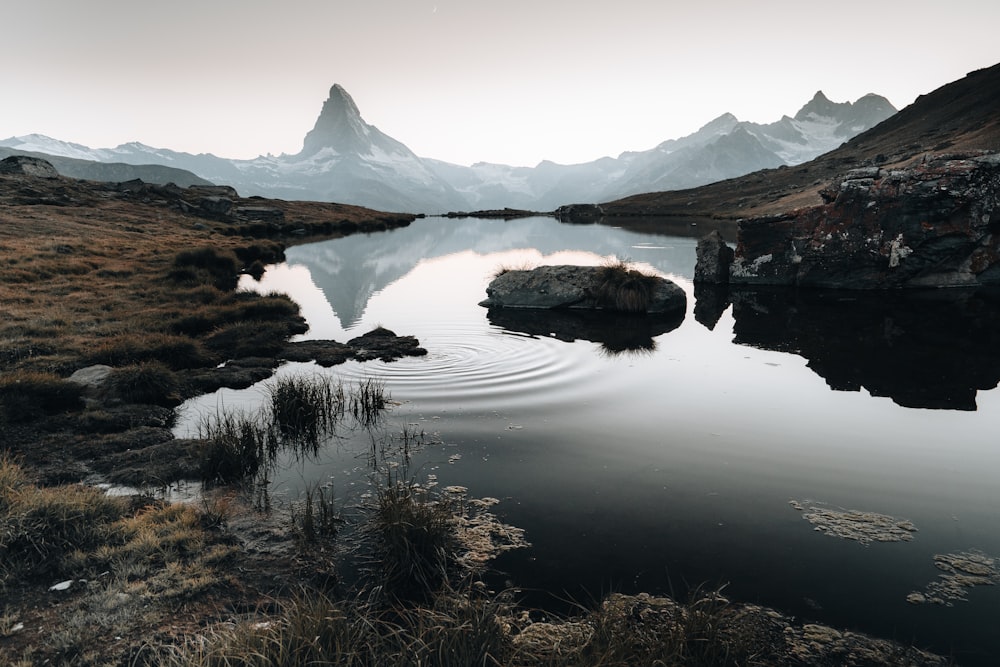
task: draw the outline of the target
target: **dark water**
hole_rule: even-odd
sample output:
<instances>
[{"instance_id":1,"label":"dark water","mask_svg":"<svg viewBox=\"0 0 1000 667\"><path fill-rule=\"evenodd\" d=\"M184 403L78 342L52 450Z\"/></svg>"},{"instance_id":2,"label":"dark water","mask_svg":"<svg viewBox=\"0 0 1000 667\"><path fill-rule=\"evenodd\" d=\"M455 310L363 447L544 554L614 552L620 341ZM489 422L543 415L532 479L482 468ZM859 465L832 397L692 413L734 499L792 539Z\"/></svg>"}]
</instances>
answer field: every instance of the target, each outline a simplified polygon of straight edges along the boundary
<instances>
[{"instance_id":1,"label":"dark water","mask_svg":"<svg viewBox=\"0 0 1000 667\"><path fill-rule=\"evenodd\" d=\"M991 295L939 291L908 296L755 290L723 294L692 290L695 238L634 233L605 226L563 225L547 218L510 221L425 219L402 230L293 247L285 265L271 267L256 289L286 291L302 304L312 338L348 339L379 325L420 338L430 355L393 363L348 364L331 370L344 379L383 377L397 402L390 420L434 435L438 441L416 457L414 474L468 487L471 495L501 498L496 512L508 523L525 529L533 547L505 555L498 563L533 604L554 603L554 596L586 602L613 590L683 593L689 585L726 583L730 597L770 605L801 617L954 653L962 664L994 664L999 653L1000 587L979 585L952 606L907 603L907 596L938 578L933 555L975 550L1000 556L1000 365L1000 306ZM688 313L682 322L597 322L510 316L477 306L497 268L560 263L595 264L620 256L675 280L689 293ZM789 503L794 500L906 518L918 528L910 542L861 544L820 533ZM364 458L342 442L317 461L291 462L277 475L276 490L294 498L307 483L329 481L344 495L363 494ZM261 388L206 396L186 406L183 431L205 410L256 404ZM280 372L319 372L310 364L291 364Z\"/></svg>"}]
</instances>

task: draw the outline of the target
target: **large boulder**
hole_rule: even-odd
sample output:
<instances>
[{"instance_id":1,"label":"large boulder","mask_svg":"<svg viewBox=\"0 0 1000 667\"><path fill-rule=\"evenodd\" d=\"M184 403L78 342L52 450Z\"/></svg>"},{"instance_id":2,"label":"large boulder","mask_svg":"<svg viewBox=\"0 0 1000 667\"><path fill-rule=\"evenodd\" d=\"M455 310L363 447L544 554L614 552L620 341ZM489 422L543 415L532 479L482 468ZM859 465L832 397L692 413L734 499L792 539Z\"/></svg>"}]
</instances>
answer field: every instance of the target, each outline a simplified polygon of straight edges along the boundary
<instances>
[{"instance_id":1,"label":"large boulder","mask_svg":"<svg viewBox=\"0 0 1000 667\"><path fill-rule=\"evenodd\" d=\"M0 174L15 174L47 178L57 178L59 174L52 164L45 160L39 158L21 155L13 155L0 161Z\"/></svg>"},{"instance_id":2,"label":"large boulder","mask_svg":"<svg viewBox=\"0 0 1000 667\"><path fill-rule=\"evenodd\" d=\"M853 289L1000 285L1000 218L1000 153L928 156L902 169L861 168L851 171L834 187L820 192L826 204L793 211L785 215L741 220L735 257L729 271L730 284L811 286Z\"/></svg>"},{"instance_id":3,"label":"large boulder","mask_svg":"<svg viewBox=\"0 0 1000 667\"><path fill-rule=\"evenodd\" d=\"M656 314L684 312L686 305L686 296L683 290L673 282L661 277L642 273L624 266L603 266L599 267L561 265L540 267L530 270L508 270L497 276L486 289L488 298L479 304L489 308L512 308L551 309L568 308Z\"/></svg>"}]
</instances>

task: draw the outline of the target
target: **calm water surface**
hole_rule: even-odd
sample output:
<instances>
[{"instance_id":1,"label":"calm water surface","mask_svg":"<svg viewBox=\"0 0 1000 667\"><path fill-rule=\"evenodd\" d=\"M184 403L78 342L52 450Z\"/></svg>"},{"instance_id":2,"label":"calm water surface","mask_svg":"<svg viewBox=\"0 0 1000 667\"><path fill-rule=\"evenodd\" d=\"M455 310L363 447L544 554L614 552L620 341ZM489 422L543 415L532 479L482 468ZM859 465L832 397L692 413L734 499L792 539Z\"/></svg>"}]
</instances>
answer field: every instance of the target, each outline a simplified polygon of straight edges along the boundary
<instances>
[{"instance_id":1,"label":"calm water surface","mask_svg":"<svg viewBox=\"0 0 1000 667\"><path fill-rule=\"evenodd\" d=\"M996 301L953 292L888 299L849 294L758 291L731 295L698 294L698 315L692 282L696 239L636 233L606 226L565 225L544 217L512 221L427 219L395 231L293 247L252 289L286 291L301 304L312 329L303 338L349 339L379 325L419 338L429 355L390 363L346 364L329 371L346 380L381 377L397 402L389 421L423 430L437 439L415 458L413 474L468 487L471 495L501 498L496 510L506 522L525 529L533 547L508 554L498 562L533 604L552 604L555 596L587 602L611 591L684 592L689 585L726 583L729 596L770 605L798 616L958 654L961 663L993 664L999 653L1000 587L977 586L953 606L909 604L905 597L939 577L932 556L975 549L1000 556L1000 393L1000 318ZM625 323L587 328L585 339L572 340L580 327L571 322L503 318L477 305L497 268L566 263L595 265L621 256L676 281L689 294L686 319L646 331ZM861 544L817 533L790 500L875 512L912 521L918 529L911 542ZM359 449L341 443L313 462L288 462L275 478L277 494L293 499L309 483L332 481L339 495L362 494L366 465ZM256 404L264 390L257 388L208 395L184 405L179 433L189 432L201 413ZM322 372L311 364L288 364L280 373ZM613 353L628 343L653 350Z\"/></svg>"}]
</instances>

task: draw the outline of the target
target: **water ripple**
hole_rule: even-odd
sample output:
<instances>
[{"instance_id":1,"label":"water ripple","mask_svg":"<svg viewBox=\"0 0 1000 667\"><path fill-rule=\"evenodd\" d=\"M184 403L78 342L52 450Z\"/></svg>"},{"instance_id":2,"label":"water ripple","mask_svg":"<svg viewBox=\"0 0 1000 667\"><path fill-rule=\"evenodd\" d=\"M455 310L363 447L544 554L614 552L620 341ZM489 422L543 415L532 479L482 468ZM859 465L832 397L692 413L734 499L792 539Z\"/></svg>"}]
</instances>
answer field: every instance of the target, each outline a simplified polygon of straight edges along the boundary
<instances>
[{"instance_id":1,"label":"water ripple","mask_svg":"<svg viewBox=\"0 0 1000 667\"><path fill-rule=\"evenodd\" d=\"M395 398L412 401L448 400L467 405L471 402L487 401L494 407L519 403L530 404L542 398L573 393L573 387L598 364L591 344L572 344L553 339L528 336L507 332L500 328L457 327L438 331L431 341L421 341L428 350L427 356L386 363L351 364L344 367L338 373L348 381L374 377L384 380Z\"/></svg>"}]
</instances>

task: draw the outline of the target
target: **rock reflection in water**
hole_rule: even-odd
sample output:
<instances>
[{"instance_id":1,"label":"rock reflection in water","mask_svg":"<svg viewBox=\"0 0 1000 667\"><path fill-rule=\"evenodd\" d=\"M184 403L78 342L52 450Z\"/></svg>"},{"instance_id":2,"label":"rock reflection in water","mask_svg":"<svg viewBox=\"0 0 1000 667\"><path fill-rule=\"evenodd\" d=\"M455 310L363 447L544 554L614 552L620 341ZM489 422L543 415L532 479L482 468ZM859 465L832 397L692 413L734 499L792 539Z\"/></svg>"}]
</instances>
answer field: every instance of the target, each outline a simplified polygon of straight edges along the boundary
<instances>
[{"instance_id":1,"label":"rock reflection in water","mask_svg":"<svg viewBox=\"0 0 1000 667\"><path fill-rule=\"evenodd\" d=\"M492 324L510 331L541 337L551 337L564 341L586 340L600 344L604 350L613 354L656 350L655 338L680 326L684 318L684 313L660 316L646 315L634 315L577 309L539 309L491 308L486 315Z\"/></svg>"},{"instance_id":2,"label":"rock reflection in water","mask_svg":"<svg viewBox=\"0 0 1000 667\"><path fill-rule=\"evenodd\" d=\"M871 292L771 288L731 289L726 299L714 291L696 290L696 319L710 329L730 302L733 306L734 342L758 348L797 354L808 360L808 367L826 380L833 390L858 391L863 387L872 395L888 397L903 407L963 410L976 410L976 391L996 388L1000 377L1000 294L990 291L947 290Z\"/></svg>"}]
</instances>

